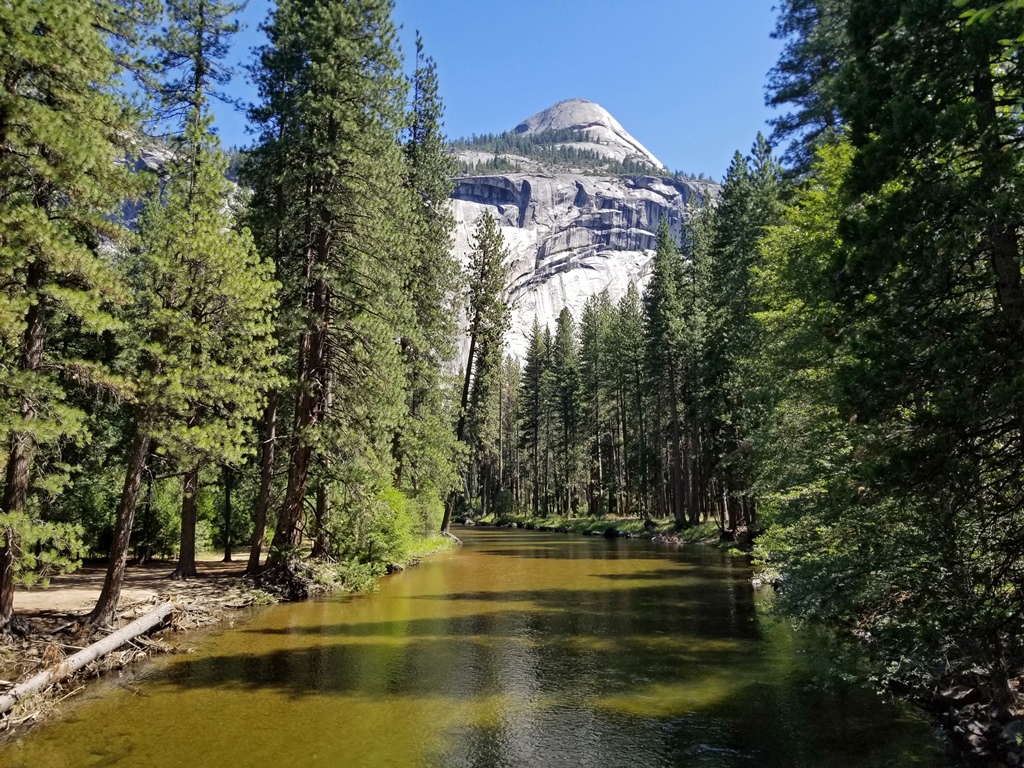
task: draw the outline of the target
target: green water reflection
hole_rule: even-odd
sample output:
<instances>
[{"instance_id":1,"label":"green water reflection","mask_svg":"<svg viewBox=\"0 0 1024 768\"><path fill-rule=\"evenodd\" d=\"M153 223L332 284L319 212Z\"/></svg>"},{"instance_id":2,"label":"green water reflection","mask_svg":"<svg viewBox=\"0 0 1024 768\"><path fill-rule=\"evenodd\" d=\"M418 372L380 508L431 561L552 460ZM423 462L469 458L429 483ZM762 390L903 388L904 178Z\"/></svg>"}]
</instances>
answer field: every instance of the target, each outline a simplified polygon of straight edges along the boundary
<instances>
[{"instance_id":1,"label":"green water reflection","mask_svg":"<svg viewBox=\"0 0 1024 768\"><path fill-rule=\"evenodd\" d=\"M669 553L649 543L470 528L461 551L432 558L417 568L385 580L378 594L272 607L258 612L250 622L207 638L196 653L158 662L138 681L73 706L65 717L0 750L0 765L15 768L102 766L467 766L734 766L862 768L953 765L926 722L833 674L829 649L759 615L747 567L711 548Z\"/></svg>"}]
</instances>

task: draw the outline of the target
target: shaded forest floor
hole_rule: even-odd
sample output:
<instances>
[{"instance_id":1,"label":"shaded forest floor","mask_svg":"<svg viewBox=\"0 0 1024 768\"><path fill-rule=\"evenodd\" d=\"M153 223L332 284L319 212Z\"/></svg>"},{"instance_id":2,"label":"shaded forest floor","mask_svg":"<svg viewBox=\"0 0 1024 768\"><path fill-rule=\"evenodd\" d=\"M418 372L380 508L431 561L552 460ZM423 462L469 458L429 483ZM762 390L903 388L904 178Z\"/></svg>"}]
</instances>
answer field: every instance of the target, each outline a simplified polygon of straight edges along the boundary
<instances>
[{"instance_id":1,"label":"shaded forest floor","mask_svg":"<svg viewBox=\"0 0 1024 768\"><path fill-rule=\"evenodd\" d=\"M131 616L133 607L140 603L151 604L161 597L189 599L222 599L242 591L240 581L245 569L247 553L240 552L236 561L227 563L221 562L222 553L210 553L196 557L199 578L173 582L169 577L175 566L173 561L158 561L139 566L130 565L126 568L124 585L121 596L121 612ZM76 571L54 577L48 586L20 587L16 590L15 607L16 613L38 631L53 628L91 610L99 597L106 571L106 564L98 563L84 566Z\"/></svg>"},{"instance_id":2,"label":"shaded forest floor","mask_svg":"<svg viewBox=\"0 0 1024 768\"><path fill-rule=\"evenodd\" d=\"M95 629L83 634L79 623L95 605L105 580L106 564L87 564L75 572L54 577L48 587L18 588L15 595L15 611L20 633L0 636L0 692L38 672L60 663L63 659L102 637L110 630ZM121 627L152 610L158 604L172 599L180 605L168 623L155 630L154 635L209 626L222 620L228 611L273 601L271 597L242 580L247 552L234 562L221 563L222 553L210 553L197 557L198 579L170 580L175 564L172 560L127 567L118 612L118 623ZM59 702L81 690L87 680L105 672L122 669L156 654L188 651L161 638L139 636L116 651L91 663L65 683L57 684L25 700L0 721L0 740L5 740L26 727L55 713Z\"/></svg>"}]
</instances>

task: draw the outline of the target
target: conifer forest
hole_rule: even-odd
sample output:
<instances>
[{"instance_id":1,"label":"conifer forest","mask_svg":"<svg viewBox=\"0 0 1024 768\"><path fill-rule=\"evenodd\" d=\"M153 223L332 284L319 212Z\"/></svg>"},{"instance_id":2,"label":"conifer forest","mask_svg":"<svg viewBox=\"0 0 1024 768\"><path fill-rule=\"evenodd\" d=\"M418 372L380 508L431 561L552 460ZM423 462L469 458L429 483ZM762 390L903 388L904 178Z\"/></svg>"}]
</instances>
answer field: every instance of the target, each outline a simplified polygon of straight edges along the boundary
<instances>
[{"instance_id":1,"label":"conifer forest","mask_svg":"<svg viewBox=\"0 0 1024 768\"><path fill-rule=\"evenodd\" d=\"M240 74L227 61L242 5L230 0L5 0L0 7L0 635L31 635L19 600L87 564L103 569L101 592L75 626L85 635L118 626L127 572L155 562L171 584L197 579L203 553L216 552L275 600L299 600L327 585L358 591L430 552L451 550L480 526L598 531L729 550L771 594L772 612L855 647L876 687L910 700L946 726L961 749L992 765L1024 765L1024 3L1014 0L779 0L775 35L783 50L765 84L773 126L736 152L721 183L706 182L681 224L652 227L648 277L618 297L599 292L549 326L534 319L523 356L508 349L514 261L500 221L485 212L474 225L468 260L457 256L451 196L460 177L523 173L517 155L590 175L672 178L669 171L575 147L580 131L509 132L449 141L429 38L402 52L390 0L277 0L261 27L265 39ZM252 140L243 148L222 146L211 108L243 74L255 84L257 98L237 107ZM456 150L493 152L487 162L462 162Z\"/></svg>"}]
</instances>

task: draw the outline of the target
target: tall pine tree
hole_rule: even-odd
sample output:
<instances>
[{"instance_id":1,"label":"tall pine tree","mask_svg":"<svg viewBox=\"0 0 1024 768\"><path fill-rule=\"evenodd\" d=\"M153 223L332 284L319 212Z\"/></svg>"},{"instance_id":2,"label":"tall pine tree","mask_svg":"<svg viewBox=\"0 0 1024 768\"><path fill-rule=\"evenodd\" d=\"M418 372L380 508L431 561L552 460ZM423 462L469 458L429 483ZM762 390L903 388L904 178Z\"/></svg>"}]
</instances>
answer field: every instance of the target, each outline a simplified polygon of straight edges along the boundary
<instances>
[{"instance_id":1,"label":"tall pine tree","mask_svg":"<svg viewBox=\"0 0 1024 768\"><path fill-rule=\"evenodd\" d=\"M63 403L67 385L118 386L104 369L85 360L55 359L46 346L55 319L86 334L98 334L115 327L109 311L125 294L100 249L120 239L122 231L111 215L133 191L125 165L116 163L124 156L135 123L117 93L120 61L111 45L113 34L128 46L138 37L142 20L135 5L114 2L86 3L47 0L4 4L0 11L0 78L5 84L0 97L0 268L3 286L0 296L0 347L5 365L0 366L0 400L6 456L0 520L0 629L12 620L15 576L27 574L38 552L49 552L49 541L60 542L66 534L42 523L30 506L33 460L38 451L56 440L81 435L82 413Z\"/></svg>"},{"instance_id":2,"label":"tall pine tree","mask_svg":"<svg viewBox=\"0 0 1024 768\"><path fill-rule=\"evenodd\" d=\"M410 266L403 253L408 195L403 192L402 154L397 135L403 123L403 90L388 1L370 0L342 4L320 0L293 0L279 4L265 27L269 42L261 49L255 74L262 101L252 112L261 132L257 155L271 175L274 213L294 225L274 236L280 277L287 284L294 282L299 304L294 413L289 449L287 489L272 543L271 564L284 565L301 541L301 523L311 482L325 495L336 478L344 481L352 497L363 503L393 474L392 445L405 400L401 353L395 340L409 324L409 309L402 290Z\"/></svg>"}]
</instances>

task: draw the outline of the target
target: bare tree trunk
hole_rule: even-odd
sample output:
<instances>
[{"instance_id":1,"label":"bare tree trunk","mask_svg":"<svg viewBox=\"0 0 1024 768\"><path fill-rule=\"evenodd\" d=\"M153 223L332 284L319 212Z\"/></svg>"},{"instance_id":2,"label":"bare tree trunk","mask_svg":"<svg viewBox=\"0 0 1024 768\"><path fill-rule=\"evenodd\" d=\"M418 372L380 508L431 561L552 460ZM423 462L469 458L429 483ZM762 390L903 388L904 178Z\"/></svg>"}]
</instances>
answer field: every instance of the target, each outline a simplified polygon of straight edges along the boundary
<instances>
[{"instance_id":1,"label":"bare tree trunk","mask_svg":"<svg viewBox=\"0 0 1024 768\"><path fill-rule=\"evenodd\" d=\"M143 506L145 510L142 526L142 542L136 542L135 547L137 565L143 565L152 558L152 530L153 516L152 512L153 476L152 471L146 471L146 491Z\"/></svg>"},{"instance_id":2,"label":"bare tree trunk","mask_svg":"<svg viewBox=\"0 0 1024 768\"><path fill-rule=\"evenodd\" d=\"M670 476L672 500L672 511L676 527L681 528L686 526L686 519L683 498L681 435L678 401L675 378L674 362L670 362L669 377L669 384L670 388L669 399L671 423Z\"/></svg>"},{"instance_id":3,"label":"bare tree trunk","mask_svg":"<svg viewBox=\"0 0 1024 768\"><path fill-rule=\"evenodd\" d=\"M504 370L502 367L501 378L499 379L498 396L498 424L497 449L498 465L497 482L499 490L503 488L504 482L504 461L503 448L504 444L503 439L504 426L503 419L504 381Z\"/></svg>"},{"instance_id":4,"label":"bare tree trunk","mask_svg":"<svg viewBox=\"0 0 1024 768\"><path fill-rule=\"evenodd\" d=\"M65 659L61 663L43 670L25 682L18 685L0 697L0 715L4 714L26 697L44 690L54 683L58 683L67 678L88 664L115 650L129 641L159 625L176 608L175 603L167 601L125 627L108 635L97 642Z\"/></svg>"},{"instance_id":5,"label":"bare tree trunk","mask_svg":"<svg viewBox=\"0 0 1024 768\"><path fill-rule=\"evenodd\" d=\"M122 587L133 521L138 497L146 467L151 439L142 426L144 420L137 417L136 433L131 446L125 480L117 512L117 517L107 570L101 594L93 610L86 619L86 625L100 624L109 626L114 620Z\"/></svg>"},{"instance_id":6,"label":"bare tree trunk","mask_svg":"<svg viewBox=\"0 0 1024 768\"><path fill-rule=\"evenodd\" d=\"M269 393L263 420L263 441L261 453L261 475L254 524L254 528L246 574L252 575L259 571L263 545L265 539L267 516L270 506L275 466L276 432L278 393L274 391Z\"/></svg>"},{"instance_id":7,"label":"bare tree trunk","mask_svg":"<svg viewBox=\"0 0 1024 768\"><path fill-rule=\"evenodd\" d=\"M318 486L315 506L316 528L311 557L316 558L322 558L328 555L328 533L327 528L330 512L330 493L328 484L322 481Z\"/></svg>"},{"instance_id":8,"label":"bare tree trunk","mask_svg":"<svg viewBox=\"0 0 1024 768\"><path fill-rule=\"evenodd\" d=\"M170 578L177 580L182 579L195 578L197 574L195 557L195 544L197 504L199 471L197 467L188 471L184 476L181 515L181 529L179 559L177 566Z\"/></svg>"}]
</instances>

